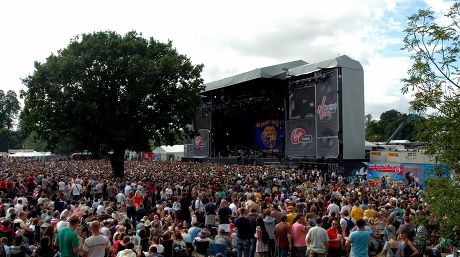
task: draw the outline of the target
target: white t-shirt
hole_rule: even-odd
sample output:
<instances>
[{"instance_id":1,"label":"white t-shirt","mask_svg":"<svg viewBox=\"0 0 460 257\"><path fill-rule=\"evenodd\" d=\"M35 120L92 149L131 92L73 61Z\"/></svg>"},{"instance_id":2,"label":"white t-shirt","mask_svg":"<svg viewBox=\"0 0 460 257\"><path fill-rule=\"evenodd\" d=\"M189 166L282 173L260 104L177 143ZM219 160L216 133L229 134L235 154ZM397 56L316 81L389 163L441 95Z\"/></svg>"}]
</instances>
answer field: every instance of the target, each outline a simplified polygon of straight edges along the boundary
<instances>
[{"instance_id":1,"label":"white t-shirt","mask_svg":"<svg viewBox=\"0 0 460 257\"><path fill-rule=\"evenodd\" d=\"M24 206L23 205L18 203L19 204L16 204L14 208L17 214L18 213L20 212L24 210L23 209Z\"/></svg>"},{"instance_id":2,"label":"white t-shirt","mask_svg":"<svg viewBox=\"0 0 460 257\"><path fill-rule=\"evenodd\" d=\"M315 226L309 230L305 238L310 240L310 242L309 249L316 253L325 253L327 249L326 250L325 244L329 239L328 235L325 229L321 227L317 226Z\"/></svg>"},{"instance_id":3,"label":"white t-shirt","mask_svg":"<svg viewBox=\"0 0 460 257\"><path fill-rule=\"evenodd\" d=\"M333 203L329 205L327 209L327 211L329 214L333 212L336 212L334 213L339 214L340 208L337 204Z\"/></svg>"},{"instance_id":4,"label":"white t-shirt","mask_svg":"<svg viewBox=\"0 0 460 257\"><path fill-rule=\"evenodd\" d=\"M97 235L99 236L92 236L86 239L83 245L83 251L87 252L88 253L88 257L104 257L105 255L105 249L110 247L111 245L109 240L106 236L102 235Z\"/></svg>"},{"instance_id":5,"label":"white t-shirt","mask_svg":"<svg viewBox=\"0 0 460 257\"><path fill-rule=\"evenodd\" d=\"M58 182L59 191L64 191L66 186L66 183L63 181L59 181L61 182Z\"/></svg>"},{"instance_id":6,"label":"white t-shirt","mask_svg":"<svg viewBox=\"0 0 460 257\"><path fill-rule=\"evenodd\" d=\"M74 195L80 195L81 189L82 191L82 186L79 184L72 184L71 188L73 196Z\"/></svg>"},{"instance_id":7,"label":"white t-shirt","mask_svg":"<svg viewBox=\"0 0 460 257\"><path fill-rule=\"evenodd\" d=\"M101 204L98 206L96 211L97 215L101 215L105 209L104 205L102 204Z\"/></svg>"},{"instance_id":8,"label":"white t-shirt","mask_svg":"<svg viewBox=\"0 0 460 257\"><path fill-rule=\"evenodd\" d=\"M110 234L110 229L108 227L104 226L100 229L101 234L104 236L108 237Z\"/></svg>"},{"instance_id":9,"label":"white t-shirt","mask_svg":"<svg viewBox=\"0 0 460 257\"><path fill-rule=\"evenodd\" d=\"M132 187L128 185L127 185L124 190L125 191L125 195L129 195L127 194L131 191Z\"/></svg>"},{"instance_id":10,"label":"white t-shirt","mask_svg":"<svg viewBox=\"0 0 460 257\"><path fill-rule=\"evenodd\" d=\"M117 203L122 203L124 202L126 198L124 194L121 192L119 192L116 196Z\"/></svg>"}]
</instances>

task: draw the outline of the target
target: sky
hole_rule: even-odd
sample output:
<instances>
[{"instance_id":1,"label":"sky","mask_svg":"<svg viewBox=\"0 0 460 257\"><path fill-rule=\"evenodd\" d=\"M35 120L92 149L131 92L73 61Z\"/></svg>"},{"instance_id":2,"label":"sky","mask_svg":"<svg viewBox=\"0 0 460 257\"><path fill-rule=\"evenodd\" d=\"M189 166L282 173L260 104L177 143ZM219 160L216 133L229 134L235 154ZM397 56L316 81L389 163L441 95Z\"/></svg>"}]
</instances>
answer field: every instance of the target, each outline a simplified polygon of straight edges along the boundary
<instances>
[{"instance_id":1,"label":"sky","mask_svg":"<svg viewBox=\"0 0 460 257\"><path fill-rule=\"evenodd\" d=\"M74 1L60 0L0 1L0 29L2 37L0 41L0 89L5 91L26 89L21 80L34 72L34 61L44 62L50 54L66 47L72 38L78 34L110 30L123 34L134 29L147 38L152 37L163 42L170 40L180 53L188 55L195 64L205 64L202 76L205 83L221 79L257 68L300 59L310 63L345 55L361 62L364 68L365 102L365 113L377 118L382 112L392 109L407 113L411 95L401 95L401 82L410 66L408 54L401 50L407 18L419 9L429 7L436 11L442 12L450 6L449 1L437 0L337 0L261 1L235 0L229 1L207 0L158 1L84 0Z\"/></svg>"}]
</instances>

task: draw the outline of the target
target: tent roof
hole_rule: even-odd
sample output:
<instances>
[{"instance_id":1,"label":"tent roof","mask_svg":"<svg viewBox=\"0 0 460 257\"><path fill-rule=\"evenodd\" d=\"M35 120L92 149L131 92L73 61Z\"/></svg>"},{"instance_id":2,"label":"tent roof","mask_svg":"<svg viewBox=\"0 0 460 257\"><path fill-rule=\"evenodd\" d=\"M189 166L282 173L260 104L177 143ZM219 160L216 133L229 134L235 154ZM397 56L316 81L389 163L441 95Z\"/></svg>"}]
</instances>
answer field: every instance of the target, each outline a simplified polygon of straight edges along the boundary
<instances>
[{"instance_id":1,"label":"tent roof","mask_svg":"<svg viewBox=\"0 0 460 257\"><path fill-rule=\"evenodd\" d=\"M266 78L284 79L286 71L295 67L307 64L307 62L300 60L295 60L297 61L288 62L271 66L260 68L255 69L250 71L233 76L205 84L205 92L237 84L255 79Z\"/></svg>"},{"instance_id":2,"label":"tent roof","mask_svg":"<svg viewBox=\"0 0 460 257\"><path fill-rule=\"evenodd\" d=\"M364 70L362 66L358 61L352 59L346 55L342 55L335 58L315 63L311 64L307 64L289 69L287 73L287 77L298 76L308 74L322 69L326 69L338 67L342 67L360 70Z\"/></svg>"},{"instance_id":3,"label":"tent roof","mask_svg":"<svg viewBox=\"0 0 460 257\"><path fill-rule=\"evenodd\" d=\"M378 146L378 145L368 141L365 141L365 146L370 147L374 147Z\"/></svg>"},{"instance_id":4,"label":"tent roof","mask_svg":"<svg viewBox=\"0 0 460 257\"><path fill-rule=\"evenodd\" d=\"M50 152L38 152L35 151L31 152L17 152L13 154L10 154L9 157L39 157L52 156L52 153Z\"/></svg>"},{"instance_id":5,"label":"tent roof","mask_svg":"<svg viewBox=\"0 0 460 257\"><path fill-rule=\"evenodd\" d=\"M158 147L151 152L156 153L183 153L184 151L184 145L177 145L169 146L163 145Z\"/></svg>"}]
</instances>

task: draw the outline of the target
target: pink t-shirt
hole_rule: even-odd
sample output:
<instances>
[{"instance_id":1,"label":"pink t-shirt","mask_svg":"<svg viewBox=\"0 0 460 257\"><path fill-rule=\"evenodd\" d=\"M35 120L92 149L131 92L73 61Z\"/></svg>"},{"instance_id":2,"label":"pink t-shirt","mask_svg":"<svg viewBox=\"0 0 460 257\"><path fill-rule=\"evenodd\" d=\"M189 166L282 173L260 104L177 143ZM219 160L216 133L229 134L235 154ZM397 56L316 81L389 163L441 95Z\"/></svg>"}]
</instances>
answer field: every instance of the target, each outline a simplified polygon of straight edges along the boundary
<instances>
[{"instance_id":1,"label":"pink t-shirt","mask_svg":"<svg viewBox=\"0 0 460 257\"><path fill-rule=\"evenodd\" d=\"M293 246L296 247L302 247L306 246L306 244L305 240L306 234L305 225L296 222L292 225L291 230L291 234L293 242Z\"/></svg>"}]
</instances>

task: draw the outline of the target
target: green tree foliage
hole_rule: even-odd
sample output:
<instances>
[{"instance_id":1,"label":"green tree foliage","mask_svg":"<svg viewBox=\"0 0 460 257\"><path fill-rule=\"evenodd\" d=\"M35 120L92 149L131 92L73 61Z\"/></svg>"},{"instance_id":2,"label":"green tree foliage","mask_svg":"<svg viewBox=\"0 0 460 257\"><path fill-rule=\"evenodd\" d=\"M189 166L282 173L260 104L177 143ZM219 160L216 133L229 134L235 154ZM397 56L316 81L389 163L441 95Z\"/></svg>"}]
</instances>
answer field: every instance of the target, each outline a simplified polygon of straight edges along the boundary
<instances>
[{"instance_id":1,"label":"green tree foliage","mask_svg":"<svg viewBox=\"0 0 460 257\"><path fill-rule=\"evenodd\" d=\"M411 102L411 108L420 113L428 114L425 129L419 134L419 138L425 143L424 148L427 153L434 156L442 163L447 164L454 180L441 178L430 180L424 198L440 220L442 234L448 237L452 236L452 229L454 225L460 225L458 210L460 195L460 186L458 182L458 173L460 166L460 106L459 63L460 43L459 39L460 27L460 3L456 0L447 13L440 15L429 9L419 11L408 18L407 28L405 29L404 48L409 54L412 61L412 66L408 71L408 76L402 80L403 84L402 93L412 94L414 98Z\"/></svg>"},{"instance_id":2,"label":"green tree foliage","mask_svg":"<svg viewBox=\"0 0 460 257\"><path fill-rule=\"evenodd\" d=\"M429 9L419 11L408 18L407 28L405 29L404 48L409 54L413 64L408 71L408 76L402 80L404 84L402 89L402 93L411 94L415 97L411 103L411 107L414 111L427 114L426 128L420 135L420 139L425 142L425 149L427 153L436 157L439 161L448 165L451 171L457 172L460 167L460 133L458 133L460 126L460 103L459 66L460 43L459 38L460 28L459 24L460 20L460 3L456 1L445 15L438 15Z\"/></svg>"},{"instance_id":3,"label":"green tree foliage","mask_svg":"<svg viewBox=\"0 0 460 257\"><path fill-rule=\"evenodd\" d=\"M74 38L66 48L48 57L44 63L35 63L35 72L23 80L28 89L24 92L25 106L21 118L26 132L36 131L48 144L53 150L62 138L70 138L77 149L86 149L97 153L101 148L109 151L115 176L120 177L124 174L123 160L125 149L140 150L149 150L148 139L163 140L169 144L173 144L176 136L192 117L201 100L199 93L203 88L201 76L203 65L193 65L188 57L177 52L172 46L172 42L162 43L152 38L146 39L136 32L130 32L123 36L110 31L87 34Z\"/></svg>"},{"instance_id":4,"label":"green tree foliage","mask_svg":"<svg viewBox=\"0 0 460 257\"><path fill-rule=\"evenodd\" d=\"M19 101L17 95L14 91L10 90L8 90L5 95L4 90L0 90L0 128L6 128L9 130L13 127L13 123L17 116L20 110L20 106Z\"/></svg>"},{"instance_id":5,"label":"green tree foliage","mask_svg":"<svg viewBox=\"0 0 460 257\"><path fill-rule=\"evenodd\" d=\"M6 152L10 149L21 149L22 147L23 138L22 138L21 134L17 131L10 130L5 128L0 128L0 152Z\"/></svg>"},{"instance_id":6,"label":"green tree foliage","mask_svg":"<svg viewBox=\"0 0 460 257\"><path fill-rule=\"evenodd\" d=\"M40 152L47 151L47 149L48 149L46 141L42 140L35 131L32 131L29 135L24 141L24 148L28 149L32 149L36 151L42 151Z\"/></svg>"},{"instance_id":7,"label":"green tree foliage","mask_svg":"<svg viewBox=\"0 0 460 257\"><path fill-rule=\"evenodd\" d=\"M369 118L372 116L366 116L366 140L376 142L385 142L392 134L402 122L407 121L407 122L403 127L400 132L396 135L394 139L403 139L413 141L417 141L416 136L419 129L422 124L424 119L421 117L417 117L412 119L408 119L408 114L403 114L395 110L389 110L381 114L379 120L373 120Z\"/></svg>"},{"instance_id":8,"label":"green tree foliage","mask_svg":"<svg viewBox=\"0 0 460 257\"><path fill-rule=\"evenodd\" d=\"M435 216L440 224L440 234L447 238L451 238L453 235L453 228L456 226L460 226L460 216L458 213L458 208L460 205L460 191L459 189L460 185L447 178L437 178L427 180L427 187L423 194L423 200L429 204L431 210L435 211Z\"/></svg>"}]
</instances>

